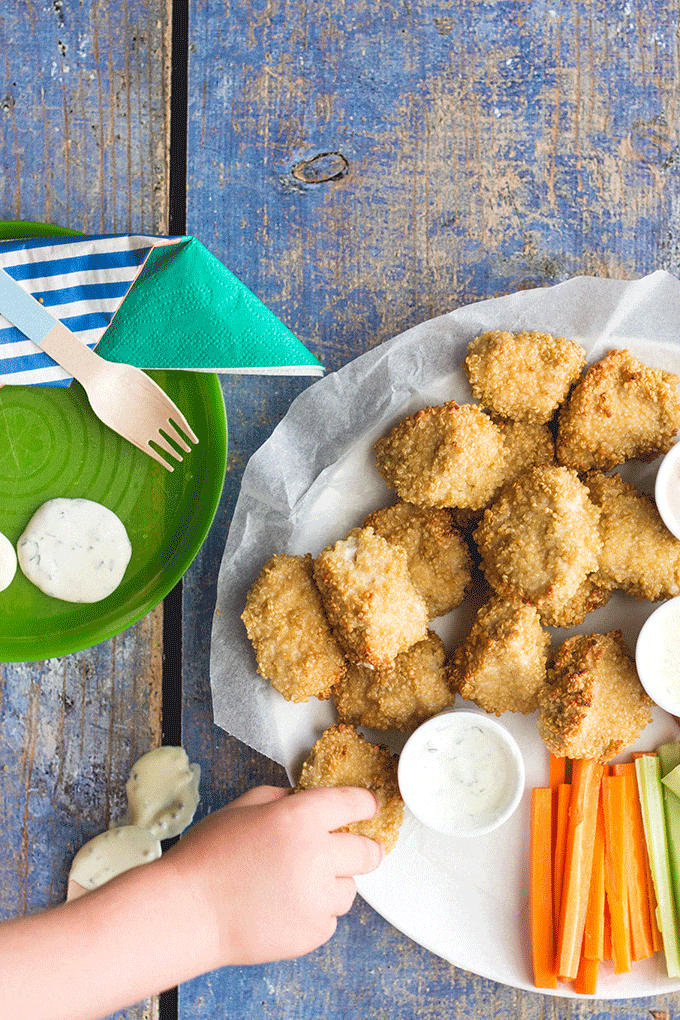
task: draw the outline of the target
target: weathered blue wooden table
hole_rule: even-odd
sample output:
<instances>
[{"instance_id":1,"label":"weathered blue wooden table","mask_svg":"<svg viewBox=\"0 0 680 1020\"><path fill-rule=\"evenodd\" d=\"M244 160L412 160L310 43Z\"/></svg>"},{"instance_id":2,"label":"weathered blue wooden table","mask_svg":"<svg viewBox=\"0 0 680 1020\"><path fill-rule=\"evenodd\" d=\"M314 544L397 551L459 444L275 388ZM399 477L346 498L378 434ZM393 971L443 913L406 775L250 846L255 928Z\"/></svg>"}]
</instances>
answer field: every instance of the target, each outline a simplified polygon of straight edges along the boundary
<instances>
[{"instance_id":1,"label":"weathered blue wooden table","mask_svg":"<svg viewBox=\"0 0 680 1020\"><path fill-rule=\"evenodd\" d=\"M674 0L615 0L551 5L543 0L450 0L387 4L364 0L327 6L276 0L196 0L182 5L166 0L79 0L39 4L5 0L0 16L4 79L0 87L0 218L44 220L86 231L186 231L195 235L231 268L332 370L414 323L477 299L587 274L631 278L659 267L680 273L680 105L678 99L678 6ZM180 738L203 772L201 811L207 812L257 782L284 781L281 771L212 725L209 679L210 630L218 569L244 466L308 381L225 376L223 387L230 427L229 467L223 499L209 538L184 579L179 620L179 592L166 608L164 704L164 627L160 608L124 634L92 650L41 663L0 666L0 797L4 837L0 851L0 910L3 916L47 906L63 897L69 862L76 848L119 808L129 764L165 736ZM121 1012L120 1017L232 1018L266 1020L499 1017L669 1018L677 1014L676 996L608 1002L562 1000L517 991L457 970L404 937L359 900L329 945L298 961L209 974L169 995Z\"/></svg>"}]
</instances>

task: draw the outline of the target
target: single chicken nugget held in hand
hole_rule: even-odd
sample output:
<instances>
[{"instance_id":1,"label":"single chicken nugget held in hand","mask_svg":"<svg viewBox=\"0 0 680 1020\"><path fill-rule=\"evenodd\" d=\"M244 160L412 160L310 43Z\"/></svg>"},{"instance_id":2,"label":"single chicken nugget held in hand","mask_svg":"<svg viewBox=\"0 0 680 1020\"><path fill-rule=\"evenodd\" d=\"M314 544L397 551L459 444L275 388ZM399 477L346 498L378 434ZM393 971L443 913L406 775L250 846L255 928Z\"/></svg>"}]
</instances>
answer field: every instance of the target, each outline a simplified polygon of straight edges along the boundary
<instances>
[{"instance_id":1,"label":"single chicken nugget held in hand","mask_svg":"<svg viewBox=\"0 0 680 1020\"><path fill-rule=\"evenodd\" d=\"M332 696L340 722L386 731L411 732L425 720L453 705L455 697L448 683L445 649L441 637L429 630L428 637L396 657L392 670L370 670L351 664L346 674L333 689Z\"/></svg>"},{"instance_id":2,"label":"single chicken nugget held in hand","mask_svg":"<svg viewBox=\"0 0 680 1020\"><path fill-rule=\"evenodd\" d=\"M549 750L559 757L595 759L606 762L634 742L651 719L650 707L652 703L640 683L634 662L620 632L616 630L603 634L575 635L561 644L547 673L547 683L541 695L537 723L539 732Z\"/></svg>"},{"instance_id":3,"label":"single chicken nugget held in hand","mask_svg":"<svg viewBox=\"0 0 680 1020\"><path fill-rule=\"evenodd\" d=\"M469 634L455 650L450 668L450 685L459 692L464 699L472 701L486 711L498 715L510 711L527 714L536 710L546 677L547 655L550 639L548 632L542 628L538 612L534 607L517 602L509 602L499 597L492 597L479 611Z\"/></svg>"},{"instance_id":4,"label":"single chicken nugget held in hand","mask_svg":"<svg viewBox=\"0 0 680 1020\"><path fill-rule=\"evenodd\" d=\"M258 674L270 681L286 700L304 702L315 696L321 699L329 698L331 688L344 674L346 667L344 656L332 634L321 603L321 598L312 578L313 561L311 555L297 556L275 554L267 562L249 592L242 618L255 652Z\"/></svg>"},{"instance_id":5,"label":"single chicken nugget held in hand","mask_svg":"<svg viewBox=\"0 0 680 1020\"><path fill-rule=\"evenodd\" d=\"M363 523L392 544L399 546L406 552L411 580L425 602L430 620L447 613L462 602L471 579L471 557L466 541L455 525L450 511L442 508L422 508L406 502L399 502L394 505L372 512Z\"/></svg>"},{"instance_id":6,"label":"single chicken nugget held in hand","mask_svg":"<svg viewBox=\"0 0 680 1020\"><path fill-rule=\"evenodd\" d=\"M625 350L612 350L604 359L590 367L560 411L556 447L557 461L582 473L592 469L608 470L629 459L652 460L668 451L680 426L680 398L677 390L678 376L665 371L649 368Z\"/></svg>"},{"instance_id":7,"label":"single chicken nugget held in hand","mask_svg":"<svg viewBox=\"0 0 680 1020\"><path fill-rule=\"evenodd\" d=\"M597 569L601 541L598 529L600 511L589 499L588 491L574 471L554 465L541 465L524 473L511 485L505 488L485 514L474 535L482 561L485 577L493 589L502 596L534 605L542 616L553 616L576 595L589 574Z\"/></svg>"},{"instance_id":8,"label":"single chicken nugget held in hand","mask_svg":"<svg viewBox=\"0 0 680 1020\"><path fill-rule=\"evenodd\" d=\"M346 538L322 550L314 564L314 578L319 589L326 614L335 636L350 660L376 669L390 666L398 654L425 637L427 632L427 610L409 575L406 554L402 548L390 544L371 528L353 529Z\"/></svg>"},{"instance_id":9,"label":"single chicken nugget held in hand","mask_svg":"<svg viewBox=\"0 0 680 1020\"><path fill-rule=\"evenodd\" d=\"M326 730L315 744L303 766L297 790L339 786L358 786L370 789L378 800L379 810L373 818L352 823L341 831L350 831L373 839L381 843L386 853L395 847L403 817L403 804L397 780L397 758L392 756L385 745L375 745L368 742L350 725L338 724Z\"/></svg>"},{"instance_id":10,"label":"single chicken nugget held in hand","mask_svg":"<svg viewBox=\"0 0 680 1020\"><path fill-rule=\"evenodd\" d=\"M374 445L378 472L390 487L394 488L401 499L422 506L479 508L485 506L505 479L506 455L502 433L489 416L473 404L461 405L451 400L443 405L427 407L404 419Z\"/></svg>"},{"instance_id":11,"label":"single chicken nugget held in hand","mask_svg":"<svg viewBox=\"0 0 680 1020\"><path fill-rule=\"evenodd\" d=\"M668 531L651 496L640 492L633 484L625 482L618 473L610 476L594 470L583 477L592 501L600 508L601 514L599 527L603 545L599 557L599 568L595 576L597 583L605 588L622 590L635 598L655 601L680 596L680 541Z\"/></svg>"},{"instance_id":12,"label":"single chicken nugget held in hand","mask_svg":"<svg viewBox=\"0 0 680 1020\"><path fill-rule=\"evenodd\" d=\"M535 423L546 423L551 419L558 406L563 402L585 363L586 351L572 340L535 331L513 333L502 331L490 331L477 337L469 344L464 366L475 397L487 408L497 415L519 421Z\"/></svg>"}]
</instances>

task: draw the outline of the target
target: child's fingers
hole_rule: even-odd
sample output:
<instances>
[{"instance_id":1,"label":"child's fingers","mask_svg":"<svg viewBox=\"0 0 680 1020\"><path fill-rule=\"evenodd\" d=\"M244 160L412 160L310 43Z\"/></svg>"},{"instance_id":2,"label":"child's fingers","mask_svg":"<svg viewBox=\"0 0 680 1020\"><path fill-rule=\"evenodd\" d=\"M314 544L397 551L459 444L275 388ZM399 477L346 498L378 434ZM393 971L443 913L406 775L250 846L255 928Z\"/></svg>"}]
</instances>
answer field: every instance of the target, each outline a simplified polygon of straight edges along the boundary
<instances>
[{"instance_id":1,"label":"child's fingers","mask_svg":"<svg viewBox=\"0 0 680 1020\"><path fill-rule=\"evenodd\" d=\"M292 790L289 788L283 788L263 785L251 789L234 800L227 805L228 808L237 808L257 806L267 804L281 799L291 794Z\"/></svg>"},{"instance_id":2,"label":"child's fingers","mask_svg":"<svg viewBox=\"0 0 680 1020\"><path fill-rule=\"evenodd\" d=\"M335 916L340 916L348 913L351 908L356 896L356 884L352 878L338 878L336 882L336 898L334 907L332 911Z\"/></svg>"},{"instance_id":3,"label":"child's fingers","mask_svg":"<svg viewBox=\"0 0 680 1020\"><path fill-rule=\"evenodd\" d=\"M314 807L319 824L327 827L329 832L356 821L373 818L378 810L378 803L376 797L370 790L361 787L339 786L305 790L295 795L302 802L303 797L308 802L314 801Z\"/></svg>"},{"instance_id":4,"label":"child's fingers","mask_svg":"<svg viewBox=\"0 0 680 1020\"><path fill-rule=\"evenodd\" d=\"M383 860L384 854L383 848L379 842L366 836L350 833L332 833L332 852L334 856L335 871L338 877L351 877L357 875L367 874L377 869Z\"/></svg>"}]
</instances>

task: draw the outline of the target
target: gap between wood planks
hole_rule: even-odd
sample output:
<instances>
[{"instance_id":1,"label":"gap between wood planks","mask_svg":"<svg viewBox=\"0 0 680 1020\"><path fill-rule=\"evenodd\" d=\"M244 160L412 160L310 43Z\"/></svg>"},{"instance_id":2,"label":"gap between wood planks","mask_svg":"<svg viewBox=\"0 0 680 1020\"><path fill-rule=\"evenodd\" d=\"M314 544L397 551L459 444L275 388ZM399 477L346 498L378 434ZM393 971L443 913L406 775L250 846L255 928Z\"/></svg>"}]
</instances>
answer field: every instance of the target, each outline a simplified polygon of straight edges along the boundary
<instances>
[{"instance_id":1,"label":"gap between wood planks","mask_svg":"<svg viewBox=\"0 0 680 1020\"><path fill-rule=\"evenodd\" d=\"M171 50L169 188L168 231L170 235L182 235L186 233L188 38L189 31L188 0L172 0L172 46ZM164 745L178 746L182 745L182 598L183 588L181 579L164 600L163 611L162 721L162 741ZM178 1020L178 988L172 988L160 993L158 1004L158 1020Z\"/></svg>"}]
</instances>

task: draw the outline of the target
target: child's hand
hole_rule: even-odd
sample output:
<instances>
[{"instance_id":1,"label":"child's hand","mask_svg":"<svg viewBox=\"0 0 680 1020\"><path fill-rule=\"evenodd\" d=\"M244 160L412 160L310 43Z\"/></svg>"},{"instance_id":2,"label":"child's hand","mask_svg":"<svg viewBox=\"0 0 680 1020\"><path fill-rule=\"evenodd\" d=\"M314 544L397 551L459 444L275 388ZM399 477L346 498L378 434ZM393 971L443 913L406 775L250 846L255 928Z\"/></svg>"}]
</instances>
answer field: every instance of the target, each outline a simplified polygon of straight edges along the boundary
<instances>
[{"instance_id":1,"label":"child's hand","mask_svg":"<svg viewBox=\"0 0 680 1020\"><path fill-rule=\"evenodd\" d=\"M258 786L200 823L162 859L173 868L194 905L206 919L209 943L214 949L214 958L207 963L212 967L233 964L251 964L296 957L311 951L329 939L335 931L338 916L348 912L357 893L353 875L368 873L378 867L383 857L380 845L367 837L333 831L351 822L373 817L378 807L374 795L366 789L345 787L308 790L294 794L280 788Z\"/></svg>"}]
</instances>

